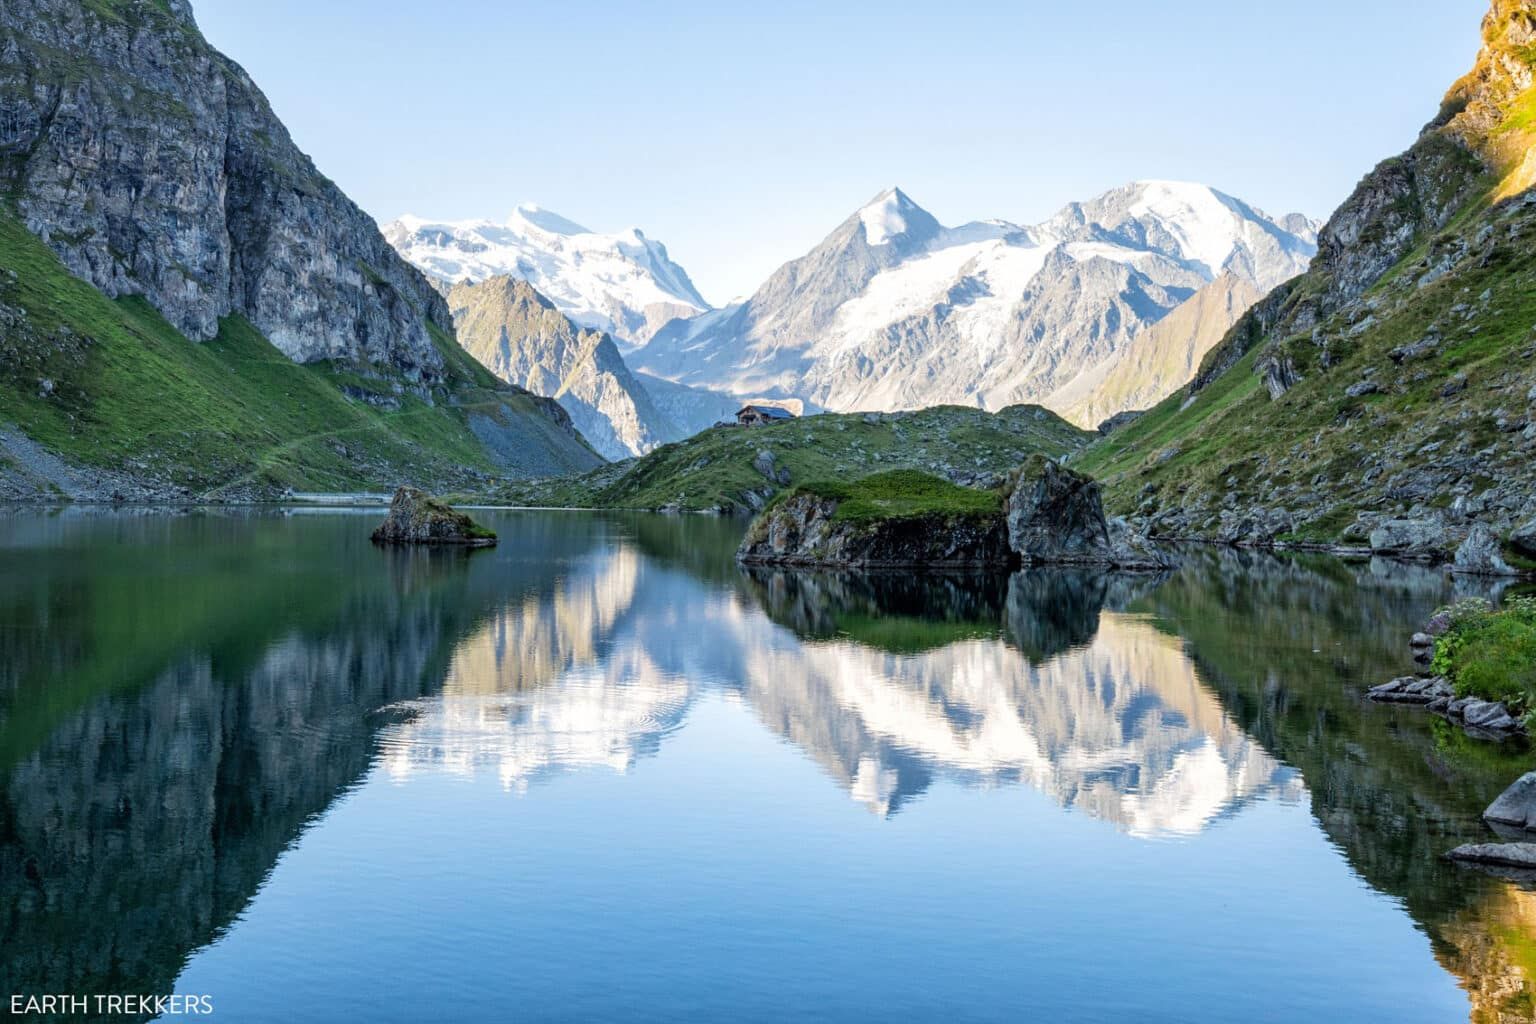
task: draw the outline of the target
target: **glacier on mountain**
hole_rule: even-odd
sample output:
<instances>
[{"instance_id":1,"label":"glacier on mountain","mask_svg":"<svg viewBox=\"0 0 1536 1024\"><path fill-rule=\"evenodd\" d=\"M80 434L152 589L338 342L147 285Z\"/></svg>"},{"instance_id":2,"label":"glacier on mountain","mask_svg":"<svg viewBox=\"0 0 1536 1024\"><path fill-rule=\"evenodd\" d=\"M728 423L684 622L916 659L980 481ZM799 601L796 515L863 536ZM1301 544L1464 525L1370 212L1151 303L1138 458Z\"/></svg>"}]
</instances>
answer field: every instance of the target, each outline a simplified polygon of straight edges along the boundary
<instances>
[{"instance_id":1,"label":"glacier on mountain","mask_svg":"<svg viewBox=\"0 0 1536 1024\"><path fill-rule=\"evenodd\" d=\"M613 234L598 233L534 204L523 204L503 222L487 220L436 222L408 214L382 226L385 237L404 257L445 288L504 275L527 281L576 324L609 333L622 344L639 344L674 317L693 317L710 308L682 267L672 261L664 245L635 228Z\"/></svg>"},{"instance_id":2,"label":"glacier on mountain","mask_svg":"<svg viewBox=\"0 0 1536 1024\"><path fill-rule=\"evenodd\" d=\"M669 323L627 360L639 370L678 382L741 394L794 398L834 411L917 408L947 402L995 409L1021 402L1041 402L1081 421L1102 411L1085 386L1125 367L1154 376L1131 387L1109 380L1114 392L1149 401L1182 385L1179 375L1219 331L1203 321L1184 334L1148 332L1151 327L1228 276L1242 281L1243 289L1221 283L1222 297L1267 291L1304 270L1316 250L1317 224L1297 214L1278 219L1208 186L1172 181L1139 181L1065 208L1043 224L1028 227L994 219L945 228L899 189L887 189L851 216L809 254L782 267L746 302ZM1190 309L1204 318L1234 318L1232 302L1203 299ZM1167 356L1134 352L1143 339L1181 350Z\"/></svg>"}]
</instances>

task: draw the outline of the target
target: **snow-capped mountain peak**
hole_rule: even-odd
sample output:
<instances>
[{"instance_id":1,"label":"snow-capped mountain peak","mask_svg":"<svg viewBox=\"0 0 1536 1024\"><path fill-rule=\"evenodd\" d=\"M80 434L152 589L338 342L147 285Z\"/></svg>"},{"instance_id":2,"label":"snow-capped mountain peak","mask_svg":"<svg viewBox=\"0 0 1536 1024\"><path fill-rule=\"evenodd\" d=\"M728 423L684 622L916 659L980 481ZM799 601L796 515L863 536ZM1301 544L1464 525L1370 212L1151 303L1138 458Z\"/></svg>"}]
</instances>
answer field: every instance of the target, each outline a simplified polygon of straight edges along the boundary
<instances>
[{"instance_id":1,"label":"snow-capped mountain peak","mask_svg":"<svg viewBox=\"0 0 1536 1024\"><path fill-rule=\"evenodd\" d=\"M1208 346L1256 298L1305 269L1316 249L1316 225L1294 214L1279 221L1209 186L1177 181L1138 181L1068 207L1043 224L1028 227L992 219L946 229L898 188L888 188L860 208L808 254L778 269L744 305L665 328L632 357L635 367L668 379L734 393L792 398L835 411L915 408L943 402L996 408L1020 402L1050 402L1076 381L1086 381L1171 312L1200 297L1186 312L1191 328L1153 343L1186 347L1156 360L1135 400L1156 399L1181 384ZM1075 415L1087 407L1073 397Z\"/></svg>"},{"instance_id":2,"label":"snow-capped mountain peak","mask_svg":"<svg viewBox=\"0 0 1536 1024\"><path fill-rule=\"evenodd\" d=\"M710 308L683 268L671 260L665 246L634 227L612 234L593 231L550 210L528 203L519 205L503 223L486 220L438 222L407 214L382 227L386 239L407 259L431 277L447 285L479 282L502 274L527 281L579 325L608 332L621 342L642 343L671 318L696 316Z\"/></svg>"},{"instance_id":3,"label":"snow-capped mountain peak","mask_svg":"<svg viewBox=\"0 0 1536 1024\"><path fill-rule=\"evenodd\" d=\"M509 224L521 222L548 233L571 236L596 234L590 230L534 203L524 203L518 205L508 220Z\"/></svg>"},{"instance_id":4,"label":"snow-capped mountain peak","mask_svg":"<svg viewBox=\"0 0 1536 1024\"><path fill-rule=\"evenodd\" d=\"M872 246L889 244L895 237L906 234L909 230L909 215L915 212L925 212L896 186L890 186L858 211L858 216L863 225L866 242Z\"/></svg>"},{"instance_id":5,"label":"snow-capped mountain peak","mask_svg":"<svg viewBox=\"0 0 1536 1024\"><path fill-rule=\"evenodd\" d=\"M1181 261L1210 279L1238 262L1266 290L1295 273L1294 264L1305 265L1315 249L1317 225L1305 218L1287 218L1284 224L1236 198L1200 183L1165 180L1140 180L1109 191L1085 203L1071 204L1047 224L1047 229L1065 239L1084 241L1089 235L1134 249L1150 250ZM1274 268L1273 272L1254 266L1255 262Z\"/></svg>"}]
</instances>

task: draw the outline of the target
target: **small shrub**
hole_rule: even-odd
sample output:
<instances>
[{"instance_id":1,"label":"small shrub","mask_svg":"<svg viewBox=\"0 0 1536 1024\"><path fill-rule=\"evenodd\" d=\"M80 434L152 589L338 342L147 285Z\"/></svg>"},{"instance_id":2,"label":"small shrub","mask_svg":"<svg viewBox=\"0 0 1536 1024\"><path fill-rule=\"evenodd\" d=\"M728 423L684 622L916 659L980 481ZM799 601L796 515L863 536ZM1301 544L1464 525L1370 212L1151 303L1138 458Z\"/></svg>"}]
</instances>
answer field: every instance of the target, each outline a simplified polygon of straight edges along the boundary
<instances>
[{"instance_id":1,"label":"small shrub","mask_svg":"<svg viewBox=\"0 0 1536 1024\"><path fill-rule=\"evenodd\" d=\"M1451 618L1451 625L1436 643L1433 665L1434 671L1451 679L1458 695L1505 701L1517 714L1526 709L1536 709L1536 597L1511 598L1502 609L1496 611L1482 601L1462 602L1445 610Z\"/></svg>"}]
</instances>

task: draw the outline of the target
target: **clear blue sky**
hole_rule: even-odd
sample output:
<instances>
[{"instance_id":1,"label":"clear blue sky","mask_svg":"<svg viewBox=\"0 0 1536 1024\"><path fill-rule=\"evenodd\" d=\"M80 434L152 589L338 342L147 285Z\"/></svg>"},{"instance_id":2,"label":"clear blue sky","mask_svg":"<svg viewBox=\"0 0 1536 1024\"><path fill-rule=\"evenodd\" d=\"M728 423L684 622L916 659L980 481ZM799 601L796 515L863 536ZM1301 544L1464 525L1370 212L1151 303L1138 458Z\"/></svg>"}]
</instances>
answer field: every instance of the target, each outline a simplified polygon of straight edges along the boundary
<instances>
[{"instance_id":1,"label":"clear blue sky","mask_svg":"<svg viewBox=\"0 0 1536 1024\"><path fill-rule=\"evenodd\" d=\"M502 217L519 202L534 201L598 231L637 226L665 242L712 303L751 291L780 263L801 254L879 189L896 183L946 224L989 217L1032 223L1067 203L1139 177L1205 181L1276 214L1296 210L1323 218L1374 163L1405 148L1476 53L1484 0L1202 0L898 4L681 2L305 0L193 0L204 33L252 74L303 149L366 210L384 221L407 211L434 218Z\"/></svg>"}]
</instances>

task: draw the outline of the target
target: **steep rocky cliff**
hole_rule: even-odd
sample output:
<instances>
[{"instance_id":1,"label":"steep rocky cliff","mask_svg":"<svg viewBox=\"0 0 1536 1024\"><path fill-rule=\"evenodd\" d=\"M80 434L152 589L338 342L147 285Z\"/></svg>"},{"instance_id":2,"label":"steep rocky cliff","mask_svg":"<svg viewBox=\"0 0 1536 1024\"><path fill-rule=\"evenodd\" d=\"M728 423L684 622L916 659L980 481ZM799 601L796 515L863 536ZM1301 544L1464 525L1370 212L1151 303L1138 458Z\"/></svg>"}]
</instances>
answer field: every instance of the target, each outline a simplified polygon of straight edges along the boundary
<instances>
[{"instance_id":1,"label":"steep rocky cliff","mask_svg":"<svg viewBox=\"0 0 1536 1024\"><path fill-rule=\"evenodd\" d=\"M0 172L22 218L78 274L110 296L142 294L176 327L195 341L214 337L221 317L240 312L285 354L298 361L339 358L389 364L414 376L436 378L444 364L428 333L428 322L450 330L446 307L421 276L394 253L373 222L299 151L257 87L244 71L202 39L186 0L9 0L0 14Z\"/></svg>"},{"instance_id":2,"label":"steep rocky cliff","mask_svg":"<svg viewBox=\"0 0 1536 1024\"><path fill-rule=\"evenodd\" d=\"M1449 556L1477 522L1504 534L1536 512L1536 331L1536 196L1532 190L1536 1L1496 0L1483 26L1483 47L1472 72L1452 86L1439 112L1408 151L1374 169L1322 229L1318 257L1307 274L1277 289L1251 310L1210 354L1190 386L1094 447L1080 463L1105 481L1113 508L1137 516L1156 533L1255 544L1294 542L1370 546L1385 522L1409 522L1431 553Z\"/></svg>"},{"instance_id":3,"label":"steep rocky cliff","mask_svg":"<svg viewBox=\"0 0 1536 1024\"><path fill-rule=\"evenodd\" d=\"M268 498L285 488L339 490L383 487L407 479L440 489L476 488L492 475L526 476L585 470L600 462L556 405L494 380L456 345L445 301L384 241L375 224L301 154L247 74L204 41L184 0L14 0L0 11L0 498Z\"/></svg>"}]
</instances>

